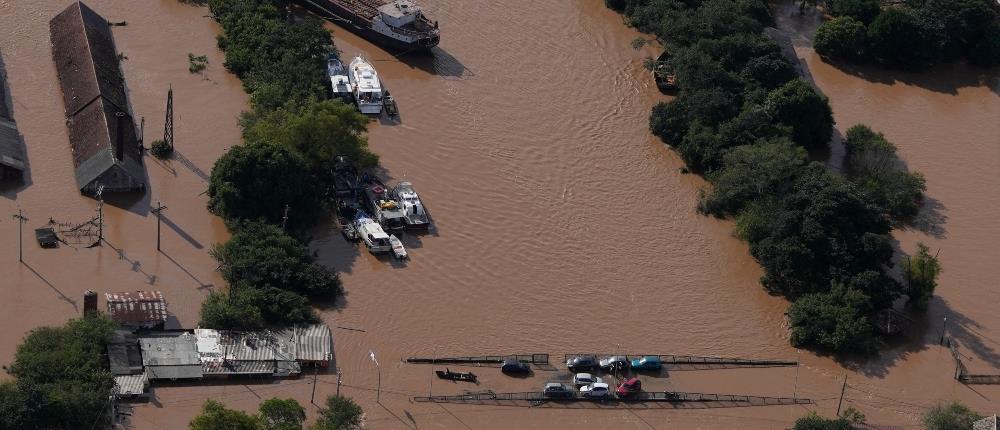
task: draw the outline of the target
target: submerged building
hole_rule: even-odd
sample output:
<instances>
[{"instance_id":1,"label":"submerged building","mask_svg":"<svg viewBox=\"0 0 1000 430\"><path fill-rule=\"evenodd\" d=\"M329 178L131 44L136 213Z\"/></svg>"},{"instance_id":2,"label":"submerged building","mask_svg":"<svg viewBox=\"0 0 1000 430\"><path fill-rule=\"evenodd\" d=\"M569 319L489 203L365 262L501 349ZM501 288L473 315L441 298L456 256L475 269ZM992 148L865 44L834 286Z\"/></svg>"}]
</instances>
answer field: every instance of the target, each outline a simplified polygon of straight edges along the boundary
<instances>
[{"instance_id":1,"label":"submerged building","mask_svg":"<svg viewBox=\"0 0 1000 430\"><path fill-rule=\"evenodd\" d=\"M52 51L63 96L77 185L84 194L95 194L100 187L107 192L123 192L145 189L146 179L139 140L129 106L127 92L119 58L108 22L80 1L72 4L50 21Z\"/></svg>"},{"instance_id":2,"label":"submerged building","mask_svg":"<svg viewBox=\"0 0 1000 430\"><path fill-rule=\"evenodd\" d=\"M7 85L4 71L0 69L0 179L21 179L26 168L23 142L7 105L7 96L6 91Z\"/></svg>"}]
</instances>

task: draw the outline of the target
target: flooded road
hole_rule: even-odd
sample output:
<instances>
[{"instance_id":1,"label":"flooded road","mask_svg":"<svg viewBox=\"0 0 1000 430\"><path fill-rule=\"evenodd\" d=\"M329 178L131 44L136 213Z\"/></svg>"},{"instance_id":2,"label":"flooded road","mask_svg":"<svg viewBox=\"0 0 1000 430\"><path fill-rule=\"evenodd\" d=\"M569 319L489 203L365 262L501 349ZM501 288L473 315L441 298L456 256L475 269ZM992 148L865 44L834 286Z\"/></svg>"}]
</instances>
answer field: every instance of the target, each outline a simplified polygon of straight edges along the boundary
<instances>
[{"instance_id":1,"label":"flooded road","mask_svg":"<svg viewBox=\"0 0 1000 430\"><path fill-rule=\"evenodd\" d=\"M322 312L334 332L343 393L356 399L367 412L367 428L732 428L785 428L809 409L833 415L845 373L849 376L845 404L859 408L875 422L915 425L922 408L944 398L958 398L983 411L1000 402L1000 389L977 386L975 392L950 379L954 368L947 350L937 346L941 316L948 314L950 332L962 342L975 370L1000 372L1000 318L991 309L1000 294L992 285L1000 230L988 217L1000 209L1000 193L994 187L1000 162L1000 101L996 76L972 83L970 70L955 67L933 75L924 85L848 73L818 61L807 39L815 23L782 6L779 19L818 86L831 98L840 132L862 120L895 141L909 166L928 175L931 229L896 234L904 251L920 239L939 249L945 269L924 337L902 345L865 364L841 363L788 347L783 300L768 296L757 283L761 272L743 244L731 236L732 224L696 215L694 208L703 180L680 172L681 160L647 131L648 108L662 99L640 63L657 49L632 50L628 44L638 36L598 0L543 2L423 0L427 12L441 23L443 39L433 58L395 57L330 24L344 57L365 54L399 103L401 122L372 121L369 140L390 179L412 181L436 224L430 234L404 237L412 260L403 266L379 259L344 241L329 225L315 229L311 245L320 261L340 269L348 295L339 307ZM68 247L45 251L26 241L26 266L17 265L15 225L7 216L21 206L29 218L25 236L52 217L60 221L87 220L97 203L76 192L58 85L48 43L47 21L70 2L0 1L0 50L9 78L14 114L29 149L30 185L3 189L0 264L5 279L0 307L0 362L8 362L20 337L33 326L59 323L82 310L82 291L163 290L180 327L197 325L198 305L209 289L223 286L207 249L227 237L223 224L204 209L205 174L224 149L240 142L235 116L247 105L239 81L224 72L208 10L167 0L87 2L110 21L128 20L128 26L114 28L136 116L146 115L147 142L162 130L166 87L174 85L178 158L163 165L146 158L152 191L140 202L106 207L108 244L100 248ZM816 398L812 406L690 410L556 409L411 403L410 396L460 393L464 390L531 391L566 372L538 370L528 379L507 378L494 369L472 369L481 377L478 387L434 380L431 366L403 365L405 357L548 352L556 362L565 353L590 351L800 359L802 368L678 372L645 381L647 389ZM133 428L183 428L208 397L249 411L271 396L295 397L312 413L313 376L276 383L157 388L155 400L136 407ZM155 251L155 219L148 206L159 199L167 205L162 254ZM337 391L337 374L317 375L316 402ZM187 53L210 56L205 76L187 72ZM367 351L375 351L381 365L381 403L375 403L378 374Z\"/></svg>"}]
</instances>

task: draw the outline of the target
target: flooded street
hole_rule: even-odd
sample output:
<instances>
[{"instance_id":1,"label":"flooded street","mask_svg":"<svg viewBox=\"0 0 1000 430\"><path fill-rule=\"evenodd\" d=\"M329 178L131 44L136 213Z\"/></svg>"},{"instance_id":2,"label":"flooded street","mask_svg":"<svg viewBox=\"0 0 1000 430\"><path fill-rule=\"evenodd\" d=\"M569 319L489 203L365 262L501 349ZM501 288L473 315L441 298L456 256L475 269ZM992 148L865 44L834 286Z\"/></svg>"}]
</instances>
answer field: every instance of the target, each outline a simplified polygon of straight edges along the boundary
<instances>
[{"instance_id":1,"label":"flooded street","mask_svg":"<svg viewBox=\"0 0 1000 430\"><path fill-rule=\"evenodd\" d=\"M1000 209L1000 102L998 73L955 66L906 79L877 69L848 73L820 61L808 46L816 17L800 17L795 7L779 6L775 14L816 84L831 98L839 133L861 121L886 134L912 169L926 174L930 199L923 230L896 232L902 250L912 250L920 240L939 250L944 269L923 338L904 343L865 363L842 363L788 346L783 299L768 296L757 282L762 272L727 223L698 215L694 209L703 180L680 172L681 160L647 130L648 109L661 99L641 61L660 52L652 46L635 51L628 44L639 36L598 0L546 2L423 0L426 12L442 26L442 41L431 59L408 55L398 58L330 24L343 57L365 54L399 104L400 122L372 121L368 140L391 181L412 181L436 225L428 234L403 238L412 260L404 265L377 258L347 242L329 224L315 228L311 245L320 261L341 271L347 299L322 315L334 331L342 393L357 400L367 413L366 428L742 428L785 428L810 409L832 417L846 372L848 381L844 404L861 409L872 422L917 425L922 409L940 399L958 399L983 412L998 409L1000 387L966 387L952 380L954 365L947 349L937 346L943 315L974 372L1000 374L1000 318L994 310L1000 225L991 219ZM165 164L146 157L151 191L140 201L105 205L107 245L42 250L30 234L49 220L80 223L95 215L97 201L79 195L75 185L62 103L48 39L48 21L70 1L0 0L0 49L13 101L13 114L26 143L30 177L27 186L0 188L0 322L0 363L9 363L19 340L34 326L58 324L82 311L82 293L158 289L165 294L177 327L194 328L202 298L223 284L207 251L228 236L223 223L205 210L206 175L215 159L240 140L236 119L248 103L239 81L225 71L214 39L219 30L206 9L167 1L89 0L88 4L111 21L128 21L114 30L136 118L146 116L146 145L161 134L167 86L174 86L177 157ZM565 378L565 370L537 372L529 379L503 377L496 368L471 369L481 378L478 387L434 379L431 366L402 364L406 357L548 352L554 362L573 352L686 354L800 360L803 367L747 370L679 371L645 381L646 389L813 398L815 405L694 410L509 407L412 403L409 397L480 391L537 391L544 381ZM182 429L209 397L248 411L272 396L295 397L313 414L313 374L275 383L158 387L151 403L137 405L131 423L136 429ZM9 217L20 206L25 212L25 265L17 264L16 225ZM158 200L166 204L162 254L155 250L156 218L148 210ZM336 373L316 375L316 404L338 390ZM187 53L209 56L204 76L187 72ZM376 403L377 372L368 351L375 351L381 366L381 403Z\"/></svg>"}]
</instances>

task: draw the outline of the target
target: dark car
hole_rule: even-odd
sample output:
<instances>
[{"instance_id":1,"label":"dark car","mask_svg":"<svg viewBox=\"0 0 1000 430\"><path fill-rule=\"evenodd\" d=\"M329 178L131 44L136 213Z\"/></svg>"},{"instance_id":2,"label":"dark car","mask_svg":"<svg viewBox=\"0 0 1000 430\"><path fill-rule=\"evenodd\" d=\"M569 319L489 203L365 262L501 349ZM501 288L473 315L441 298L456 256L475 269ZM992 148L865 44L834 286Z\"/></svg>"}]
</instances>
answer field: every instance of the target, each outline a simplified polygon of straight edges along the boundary
<instances>
[{"instance_id":1,"label":"dark car","mask_svg":"<svg viewBox=\"0 0 1000 430\"><path fill-rule=\"evenodd\" d=\"M594 356L586 355L580 355L582 356L577 356L567 361L566 365L571 371L576 372L594 369L598 365L598 361Z\"/></svg>"},{"instance_id":2,"label":"dark car","mask_svg":"<svg viewBox=\"0 0 1000 430\"><path fill-rule=\"evenodd\" d=\"M600 368L607 372L614 372L623 371L627 370L630 366L630 361L624 356L612 356L607 358L606 358L599 361Z\"/></svg>"},{"instance_id":3,"label":"dark car","mask_svg":"<svg viewBox=\"0 0 1000 430\"><path fill-rule=\"evenodd\" d=\"M619 397L628 397L638 393L641 391L641 381L637 378L630 378L630 379L623 381L617 388L616 392Z\"/></svg>"},{"instance_id":4,"label":"dark car","mask_svg":"<svg viewBox=\"0 0 1000 430\"><path fill-rule=\"evenodd\" d=\"M530 374L531 370L528 364L522 362L518 360L505 360L501 367L501 372L509 374Z\"/></svg>"},{"instance_id":5,"label":"dark car","mask_svg":"<svg viewBox=\"0 0 1000 430\"><path fill-rule=\"evenodd\" d=\"M543 393L545 398L572 398L575 394L575 390L571 387L562 383L546 383Z\"/></svg>"}]
</instances>

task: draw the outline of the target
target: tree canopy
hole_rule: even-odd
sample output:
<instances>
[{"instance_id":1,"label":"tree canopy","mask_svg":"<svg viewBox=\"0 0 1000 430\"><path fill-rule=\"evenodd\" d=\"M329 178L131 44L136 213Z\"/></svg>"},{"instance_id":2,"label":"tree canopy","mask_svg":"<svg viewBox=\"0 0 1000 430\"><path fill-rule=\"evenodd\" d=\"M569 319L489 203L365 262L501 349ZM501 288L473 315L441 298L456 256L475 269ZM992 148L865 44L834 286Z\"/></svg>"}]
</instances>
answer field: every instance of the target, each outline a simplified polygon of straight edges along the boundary
<instances>
[{"instance_id":1,"label":"tree canopy","mask_svg":"<svg viewBox=\"0 0 1000 430\"><path fill-rule=\"evenodd\" d=\"M926 411L923 417L923 425L926 430L963 430L973 428L973 423L984 417L965 406L957 402L953 402L946 404L939 404Z\"/></svg>"},{"instance_id":2,"label":"tree canopy","mask_svg":"<svg viewBox=\"0 0 1000 430\"><path fill-rule=\"evenodd\" d=\"M840 16L825 22L817 29L814 39L814 47L817 53L824 58L854 60L864 56L867 43L867 30L864 24L851 16Z\"/></svg>"},{"instance_id":3,"label":"tree canopy","mask_svg":"<svg viewBox=\"0 0 1000 430\"><path fill-rule=\"evenodd\" d=\"M928 302L932 296L937 286L937 278L941 271L941 265L936 255L931 255L929 247L922 243L918 243L916 254L905 259L902 267L906 284L906 290L911 303L918 308L926 308Z\"/></svg>"},{"instance_id":4,"label":"tree canopy","mask_svg":"<svg viewBox=\"0 0 1000 430\"><path fill-rule=\"evenodd\" d=\"M0 383L0 428L39 429L83 428L108 424L107 404L114 382L112 375L105 369L102 355L116 324L101 314L92 314L84 318L71 320L61 327L42 327L32 330L17 348L13 364L8 369L8 373L17 379L11 382Z\"/></svg>"},{"instance_id":5,"label":"tree canopy","mask_svg":"<svg viewBox=\"0 0 1000 430\"><path fill-rule=\"evenodd\" d=\"M302 430L305 419L305 409L294 399L271 398L264 401L260 404L257 414L251 414L241 411L227 408L221 403L215 400L207 400L203 405L201 413L189 422L190 430Z\"/></svg>"},{"instance_id":6,"label":"tree canopy","mask_svg":"<svg viewBox=\"0 0 1000 430\"><path fill-rule=\"evenodd\" d=\"M339 396L329 396L326 400L324 408L320 410L320 415L316 422L311 428L313 430L348 430L357 428L360 426L363 413L362 409L350 398Z\"/></svg>"},{"instance_id":7,"label":"tree canopy","mask_svg":"<svg viewBox=\"0 0 1000 430\"><path fill-rule=\"evenodd\" d=\"M792 140L807 149L823 148L827 146L832 136L834 122L832 114L832 110L826 97L816 92L814 88L802 80L793 80L768 94L766 105L768 110L773 116L776 121L792 128Z\"/></svg>"},{"instance_id":8,"label":"tree canopy","mask_svg":"<svg viewBox=\"0 0 1000 430\"><path fill-rule=\"evenodd\" d=\"M882 135L863 125L856 125L847 131L844 143L847 150L847 176L859 189L864 196L877 207L889 220L898 225L911 221L918 213L922 204L926 187L924 178L921 174L909 171L899 158L895 146Z\"/></svg>"}]
</instances>

